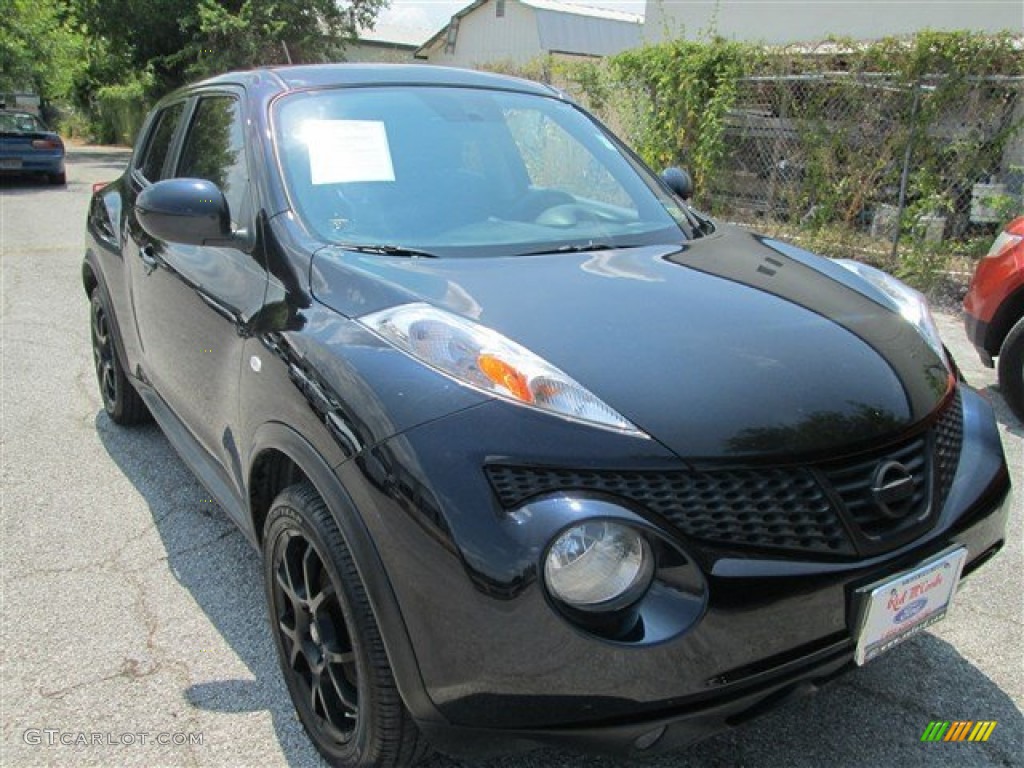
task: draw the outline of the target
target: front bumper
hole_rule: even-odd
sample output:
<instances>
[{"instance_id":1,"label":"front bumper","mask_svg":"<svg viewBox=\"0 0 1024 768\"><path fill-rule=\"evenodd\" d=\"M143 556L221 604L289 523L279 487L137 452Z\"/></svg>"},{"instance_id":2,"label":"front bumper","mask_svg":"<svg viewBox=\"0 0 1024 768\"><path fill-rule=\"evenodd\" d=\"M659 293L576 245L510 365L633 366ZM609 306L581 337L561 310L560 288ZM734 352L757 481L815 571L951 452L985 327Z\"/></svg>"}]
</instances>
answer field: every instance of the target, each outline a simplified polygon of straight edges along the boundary
<instances>
[{"instance_id":1,"label":"front bumper","mask_svg":"<svg viewBox=\"0 0 1024 768\"><path fill-rule=\"evenodd\" d=\"M931 530L893 551L863 559L810 559L752 556L745 552L690 552L703 580L705 600L684 631L630 644L596 637L571 624L550 604L538 577L536 552L524 548L516 528L546 524L540 519L507 520L480 468L490 459L529 455L542 466L596 465L604 451L579 440L571 425L516 410L517 425L500 423L503 404L486 404L400 435L338 469L376 540L412 642L420 680L404 682L421 686L437 710L414 714L424 732L445 751L478 754L553 743L630 755L675 748L742 722L788 698L816 688L853 666L852 593L856 588L913 567L952 545L967 547L966 576L1003 545L1009 506L1009 478L991 409L981 397L963 389L963 448L949 495ZM639 464L664 461L654 443L633 459ZM495 435L492 447L485 438L468 445L459 435Z\"/></svg>"},{"instance_id":2,"label":"front bumper","mask_svg":"<svg viewBox=\"0 0 1024 768\"><path fill-rule=\"evenodd\" d=\"M419 727L435 746L447 753L465 757L480 757L532 749L542 746L564 747L627 758L640 758L685 747L723 731L739 726L797 698L812 694L833 680L857 669L853 659L854 641L848 636L836 636L832 641L795 651L794 657L760 673L729 691L716 691L675 708L645 713L641 718L620 717L605 721L522 729L476 728L432 721L420 722ZM1002 535L1012 503L1010 494L1004 491L1001 501L985 511L979 511L977 523L968 527L963 533L946 539L946 543L966 545L971 554L961 577L967 576L994 556L1003 547ZM976 550L994 538L995 542L975 555Z\"/></svg>"},{"instance_id":3,"label":"front bumper","mask_svg":"<svg viewBox=\"0 0 1024 768\"><path fill-rule=\"evenodd\" d=\"M535 749L539 746L561 747L631 759L650 756L681 748L742 724L793 700L815 693L818 689L855 668L852 658L852 645L844 640L793 663L789 675L782 674L778 680L730 698L718 698L712 701L654 714L641 720L585 724L518 730L472 728L426 722L418 725L433 746L448 754L469 758L491 756Z\"/></svg>"}]
</instances>

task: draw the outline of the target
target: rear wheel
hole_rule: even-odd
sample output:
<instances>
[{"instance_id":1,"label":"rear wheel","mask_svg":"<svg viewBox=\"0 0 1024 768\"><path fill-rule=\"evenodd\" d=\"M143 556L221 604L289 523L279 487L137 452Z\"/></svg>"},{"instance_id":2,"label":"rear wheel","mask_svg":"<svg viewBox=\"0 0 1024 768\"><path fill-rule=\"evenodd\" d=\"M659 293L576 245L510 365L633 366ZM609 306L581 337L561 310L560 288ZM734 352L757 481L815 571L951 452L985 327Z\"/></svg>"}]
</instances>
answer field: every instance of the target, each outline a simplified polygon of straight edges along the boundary
<instances>
[{"instance_id":1,"label":"rear wheel","mask_svg":"<svg viewBox=\"0 0 1024 768\"><path fill-rule=\"evenodd\" d=\"M1005 399L1018 418L1024 421L1024 318L1020 318L1012 328L1001 346L998 359L998 372L1000 388Z\"/></svg>"},{"instance_id":2,"label":"rear wheel","mask_svg":"<svg viewBox=\"0 0 1024 768\"><path fill-rule=\"evenodd\" d=\"M320 753L333 765L348 768L400 768L416 762L425 752L425 744L399 696L376 621L348 548L323 500L307 482L286 488L275 500L266 520L263 553L264 573L271 627L285 680L301 722Z\"/></svg>"},{"instance_id":3,"label":"rear wheel","mask_svg":"<svg viewBox=\"0 0 1024 768\"><path fill-rule=\"evenodd\" d=\"M109 310L98 288L91 293L91 330L92 348L96 373L104 408L111 420L120 425L126 426L148 421L150 416L145 404L128 379L120 362L114 340Z\"/></svg>"},{"instance_id":4,"label":"rear wheel","mask_svg":"<svg viewBox=\"0 0 1024 768\"><path fill-rule=\"evenodd\" d=\"M47 177L51 185L66 185L67 179L66 172L62 172L58 174L51 174Z\"/></svg>"}]
</instances>

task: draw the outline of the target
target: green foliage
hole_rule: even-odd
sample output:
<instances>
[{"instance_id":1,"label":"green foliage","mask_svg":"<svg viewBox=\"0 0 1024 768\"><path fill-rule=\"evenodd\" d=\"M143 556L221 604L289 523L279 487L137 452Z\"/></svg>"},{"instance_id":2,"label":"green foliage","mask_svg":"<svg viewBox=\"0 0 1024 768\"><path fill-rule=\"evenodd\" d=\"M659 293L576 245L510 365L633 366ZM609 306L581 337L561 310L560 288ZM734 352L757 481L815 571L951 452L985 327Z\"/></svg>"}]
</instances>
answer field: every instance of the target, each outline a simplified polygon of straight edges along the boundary
<instances>
[{"instance_id":1,"label":"green foliage","mask_svg":"<svg viewBox=\"0 0 1024 768\"><path fill-rule=\"evenodd\" d=\"M85 43L83 35L73 22L67 3L56 0L5 0L6 6L0 17L0 92L33 90L46 102L68 97L73 89L75 75Z\"/></svg>"},{"instance_id":2,"label":"green foliage","mask_svg":"<svg viewBox=\"0 0 1024 768\"><path fill-rule=\"evenodd\" d=\"M619 85L635 95L641 118L632 137L638 152L652 167L659 168L677 164L686 165L693 176L699 196L708 189L707 184L725 154L725 119L735 100L738 79L752 69L759 57L758 48L744 44L717 39L706 42L674 41L655 46L647 46L620 54L610 60L611 73Z\"/></svg>"},{"instance_id":3,"label":"green foliage","mask_svg":"<svg viewBox=\"0 0 1024 768\"><path fill-rule=\"evenodd\" d=\"M897 73L904 81L910 82L931 76L939 75L960 79L969 77L1000 76L1015 76L1024 74L1024 59L1011 32L997 35L990 35L969 30L953 31L924 30L911 38L887 38L860 48L860 56L850 58L861 71Z\"/></svg>"},{"instance_id":4,"label":"green foliage","mask_svg":"<svg viewBox=\"0 0 1024 768\"><path fill-rule=\"evenodd\" d=\"M378 13L387 6L388 0L355 0L343 6L332 0L245 0L240 5L206 0L197 0L194 13L186 23L195 30L192 39L177 56L170 57L170 61L183 67L190 77L200 77L230 70L270 64L301 63L317 63L342 59L345 41L353 39L360 28L372 27Z\"/></svg>"},{"instance_id":5,"label":"green foliage","mask_svg":"<svg viewBox=\"0 0 1024 768\"><path fill-rule=\"evenodd\" d=\"M150 72L146 71L139 76L131 77L125 82L114 85L104 86L98 89L93 103L94 123L94 138L103 143L132 144L148 111L147 94L152 90L154 78Z\"/></svg>"}]
</instances>

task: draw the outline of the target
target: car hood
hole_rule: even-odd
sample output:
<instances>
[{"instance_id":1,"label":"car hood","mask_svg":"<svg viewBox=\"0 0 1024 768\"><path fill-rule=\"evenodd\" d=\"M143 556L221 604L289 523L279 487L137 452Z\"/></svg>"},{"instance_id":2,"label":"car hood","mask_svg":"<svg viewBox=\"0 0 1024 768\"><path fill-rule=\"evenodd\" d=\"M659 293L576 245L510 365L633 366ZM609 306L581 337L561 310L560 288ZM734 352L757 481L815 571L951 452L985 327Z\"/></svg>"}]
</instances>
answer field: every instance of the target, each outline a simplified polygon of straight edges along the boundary
<instances>
[{"instance_id":1,"label":"car hood","mask_svg":"<svg viewBox=\"0 0 1024 768\"><path fill-rule=\"evenodd\" d=\"M870 284L837 264L779 242L723 226L716 235L680 245L502 258L416 259L355 253L332 247L316 252L312 267L312 290L318 300L351 318L413 300L427 302L472 319L508 336L566 372L652 437L686 460L716 460L755 456L791 459L839 455L900 436L935 410L953 382L945 362Z\"/></svg>"}]
</instances>

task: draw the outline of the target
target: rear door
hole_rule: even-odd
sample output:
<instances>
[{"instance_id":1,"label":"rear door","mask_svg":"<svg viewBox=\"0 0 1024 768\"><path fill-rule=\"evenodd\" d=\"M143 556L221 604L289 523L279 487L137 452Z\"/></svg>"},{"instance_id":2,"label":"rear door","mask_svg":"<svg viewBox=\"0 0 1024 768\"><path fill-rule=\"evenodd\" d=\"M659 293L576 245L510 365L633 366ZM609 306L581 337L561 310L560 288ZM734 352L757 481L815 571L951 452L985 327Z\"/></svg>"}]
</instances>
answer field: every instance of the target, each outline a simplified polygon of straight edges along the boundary
<instances>
[{"instance_id":1,"label":"rear door","mask_svg":"<svg viewBox=\"0 0 1024 768\"><path fill-rule=\"evenodd\" d=\"M243 343L251 319L263 304L267 278L261 251L254 246L253 229L256 208L244 127L244 94L239 90L200 91L188 104L174 152L166 167L169 177L208 179L222 189L228 202L233 228L239 236L237 245L230 247L191 246L156 240L136 229L140 268L132 271L138 329L144 352L145 370L154 388L186 428L230 478L236 490L241 487L241 472L233 431L236 418Z\"/></svg>"}]
</instances>

